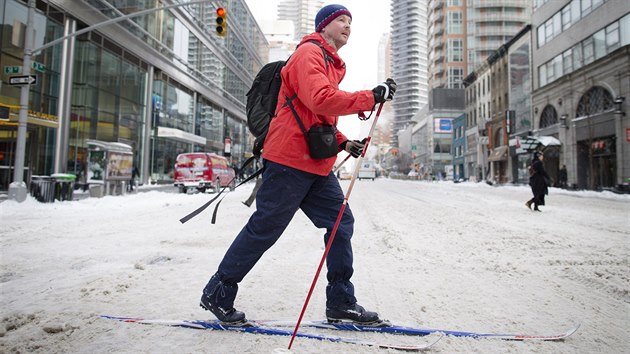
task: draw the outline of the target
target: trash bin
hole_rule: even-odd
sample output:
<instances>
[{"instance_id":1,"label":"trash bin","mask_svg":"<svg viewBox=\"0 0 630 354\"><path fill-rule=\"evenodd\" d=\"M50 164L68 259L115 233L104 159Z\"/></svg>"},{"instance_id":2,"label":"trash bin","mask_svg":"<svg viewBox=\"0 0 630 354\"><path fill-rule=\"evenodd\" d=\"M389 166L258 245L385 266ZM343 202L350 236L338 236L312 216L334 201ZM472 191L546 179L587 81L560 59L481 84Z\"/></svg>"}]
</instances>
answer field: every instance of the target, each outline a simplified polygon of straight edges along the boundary
<instances>
[{"instance_id":1,"label":"trash bin","mask_svg":"<svg viewBox=\"0 0 630 354\"><path fill-rule=\"evenodd\" d=\"M48 203L54 202L55 196L55 178L48 176L32 176L31 178L30 191L32 196L37 200L41 202Z\"/></svg>"},{"instance_id":2,"label":"trash bin","mask_svg":"<svg viewBox=\"0 0 630 354\"><path fill-rule=\"evenodd\" d=\"M76 179L76 176L72 174L65 174L60 173L51 175L51 177L55 178L55 199L62 201L72 201L73 197L74 184Z\"/></svg>"}]
</instances>

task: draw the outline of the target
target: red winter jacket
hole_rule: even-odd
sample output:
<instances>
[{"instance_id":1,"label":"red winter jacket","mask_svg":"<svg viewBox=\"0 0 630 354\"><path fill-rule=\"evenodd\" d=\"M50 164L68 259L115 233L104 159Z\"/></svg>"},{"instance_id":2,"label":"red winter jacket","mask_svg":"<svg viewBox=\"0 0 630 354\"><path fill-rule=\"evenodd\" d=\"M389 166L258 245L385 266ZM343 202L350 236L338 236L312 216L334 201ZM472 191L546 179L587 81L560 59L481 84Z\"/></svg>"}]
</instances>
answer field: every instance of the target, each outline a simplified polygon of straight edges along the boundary
<instances>
[{"instance_id":1,"label":"red winter jacket","mask_svg":"<svg viewBox=\"0 0 630 354\"><path fill-rule=\"evenodd\" d=\"M312 33L304 38L281 72L282 80L276 112L277 116L271 120L268 134L264 143L263 158L287 166L311 173L324 176L329 174L336 160L336 155L330 158L316 160L311 158L305 137L288 106L284 106L286 99L296 93L297 97L292 102L307 131L314 125L337 125L338 116L349 115L371 110L375 104L372 90L365 90L354 92L339 91L339 84L345 75L345 64L331 45L327 43L320 33ZM309 40L314 40L322 44L332 62L329 61L327 70L322 49L314 43L308 43ZM337 140L339 144L348 139L338 130Z\"/></svg>"}]
</instances>

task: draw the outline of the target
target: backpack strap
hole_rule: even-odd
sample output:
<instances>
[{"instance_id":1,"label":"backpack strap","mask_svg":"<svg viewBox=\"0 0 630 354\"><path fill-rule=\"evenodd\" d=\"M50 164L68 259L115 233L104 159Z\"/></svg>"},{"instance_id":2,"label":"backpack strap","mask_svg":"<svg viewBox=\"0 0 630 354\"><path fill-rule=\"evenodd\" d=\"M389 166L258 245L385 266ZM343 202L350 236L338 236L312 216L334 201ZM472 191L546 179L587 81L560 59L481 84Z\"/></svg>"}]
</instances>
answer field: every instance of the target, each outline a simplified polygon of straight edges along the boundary
<instances>
[{"instance_id":1,"label":"backpack strap","mask_svg":"<svg viewBox=\"0 0 630 354\"><path fill-rule=\"evenodd\" d=\"M223 193L228 186L236 179L236 175L228 184L228 185L223 187L211 200L204 204L200 207L179 220L183 224L199 214L207 208L216 200L223 194L223 196L217 204L213 213L212 224L214 224L216 220L216 216L218 207L221 202L225 196ZM260 175L263 171L264 167L261 168L244 180L242 181L234 187L235 189L238 187ZM252 156L246 160L243 164L240 169L242 170L254 161L258 156Z\"/></svg>"},{"instance_id":2,"label":"backpack strap","mask_svg":"<svg viewBox=\"0 0 630 354\"><path fill-rule=\"evenodd\" d=\"M307 133L306 129L297 112L292 102L292 100L296 98L297 94L294 93L291 97L285 96L286 102L285 101L285 106L287 106L288 105L292 112L294 117L296 120L300 128L306 137Z\"/></svg>"},{"instance_id":3,"label":"backpack strap","mask_svg":"<svg viewBox=\"0 0 630 354\"><path fill-rule=\"evenodd\" d=\"M282 107L289 106L293 114L293 115L297 122L305 137L307 136L307 131L296 110L292 102L293 99L297 98L297 94L295 92L291 97L285 96L285 102ZM334 61L326 52L323 46L318 41L312 40L307 41L318 46L322 51L324 57L325 67L328 74L328 62L334 63Z\"/></svg>"},{"instance_id":4,"label":"backpack strap","mask_svg":"<svg viewBox=\"0 0 630 354\"><path fill-rule=\"evenodd\" d=\"M330 62L334 64L334 60L327 54L323 46L317 41L311 39L308 42L315 44L320 47L320 48L322 51L324 58L324 60L327 73L328 71L328 62Z\"/></svg>"}]
</instances>

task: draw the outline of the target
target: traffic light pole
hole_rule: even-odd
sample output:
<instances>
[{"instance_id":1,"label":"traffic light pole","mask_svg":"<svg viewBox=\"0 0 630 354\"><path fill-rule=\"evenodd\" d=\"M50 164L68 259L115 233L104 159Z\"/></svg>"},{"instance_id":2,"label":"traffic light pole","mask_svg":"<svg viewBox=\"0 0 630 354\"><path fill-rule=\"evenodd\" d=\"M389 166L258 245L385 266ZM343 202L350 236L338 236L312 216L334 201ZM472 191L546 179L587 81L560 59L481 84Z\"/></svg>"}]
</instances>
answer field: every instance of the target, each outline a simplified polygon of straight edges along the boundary
<instances>
[{"instance_id":1,"label":"traffic light pole","mask_svg":"<svg viewBox=\"0 0 630 354\"><path fill-rule=\"evenodd\" d=\"M20 98L20 105L17 134L16 149L13 178L13 182L9 185L8 198L22 202L26 199L26 185L24 181L24 167L28 109L29 99L30 84L21 85ZM29 74L32 59L33 31L35 4L36 0L29 0L28 5L27 22L25 34L24 51L22 74Z\"/></svg>"},{"instance_id":2,"label":"traffic light pole","mask_svg":"<svg viewBox=\"0 0 630 354\"><path fill-rule=\"evenodd\" d=\"M177 3L140 11L111 19L88 27L57 39L47 43L38 48L32 49L33 43L35 6L36 0L28 0L28 9L24 48L23 65L23 74L28 75L31 69L32 55L45 49L62 42L69 38L74 37L93 30L97 28L129 19L162 10L183 6L204 3L208 3L208 0L196 0L183 3ZM26 84L21 87L20 98L20 105L16 145L13 181L9 186L8 199L23 202L26 198L26 185L23 180L24 176L25 154L29 98L30 84Z\"/></svg>"}]
</instances>

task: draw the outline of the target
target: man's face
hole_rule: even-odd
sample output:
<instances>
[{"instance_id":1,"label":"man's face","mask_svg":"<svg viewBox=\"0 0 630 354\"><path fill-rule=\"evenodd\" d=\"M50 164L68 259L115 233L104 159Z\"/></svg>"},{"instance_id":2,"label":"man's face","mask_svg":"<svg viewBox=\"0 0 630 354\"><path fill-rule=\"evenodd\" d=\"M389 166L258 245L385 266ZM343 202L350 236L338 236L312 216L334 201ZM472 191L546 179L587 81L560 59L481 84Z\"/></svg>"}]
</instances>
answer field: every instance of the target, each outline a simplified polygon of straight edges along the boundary
<instances>
[{"instance_id":1,"label":"man's face","mask_svg":"<svg viewBox=\"0 0 630 354\"><path fill-rule=\"evenodd\" d=\"M337 49L338 50L347 43L351 32L351 24L352 20L350 16L344 15L340 15L322 29L322 34L325 38L333 40Z\"/></svg>"}]
</instances>

